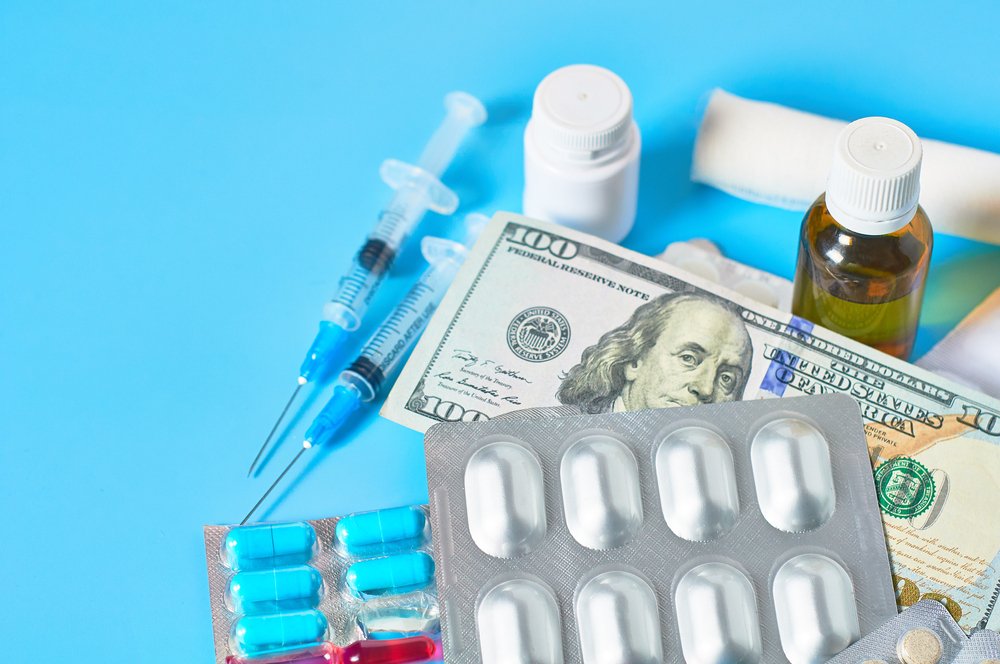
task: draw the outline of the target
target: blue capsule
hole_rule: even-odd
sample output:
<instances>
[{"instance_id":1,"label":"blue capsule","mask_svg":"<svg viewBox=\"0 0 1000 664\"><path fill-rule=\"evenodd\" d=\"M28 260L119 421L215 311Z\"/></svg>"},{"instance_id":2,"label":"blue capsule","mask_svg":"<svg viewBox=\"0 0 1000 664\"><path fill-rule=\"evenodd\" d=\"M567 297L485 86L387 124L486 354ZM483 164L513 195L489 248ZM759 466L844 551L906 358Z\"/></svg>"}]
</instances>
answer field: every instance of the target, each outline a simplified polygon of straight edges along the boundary
<instances>
[{"instance_id":1,"label":"blue capsule","mask_svg":"<svg viewBox=\"0 0 1000 664\"><path fill-rule=\"evenodd\" d=\"M322 577L319 571L309 565L298 565L264 570L239 572L231 578L227 592L227 603L234 613L249 614L315 608L320 604L323 585Z\"/></svg>"},{"instance_id":2,"label":"blue capsule","mask_svg":"<svg viewBox=\"0 0 1000 664\"><path fill-rule=\"evenodd\" d=\"M418 506L408 506L352 515L342 518L337 522L335 533L337 541L349 554L356 554L363 551L367 548L392 542L417 540L423 536L426 519L424 512Z\"/></svg>"},{"instance_id":3,"label":"blue capsule","mask_svg":"<svg viewBox=\"0 0 1000 664\"><path fill-rule=\"evenodd\" d=\"M283 565L306 563L313 557L316 540L316 534L312 526L304 522L235 527L228 534L224 542L223 556L226 566L235 571Z\"/></svg>"},{"instance_id":4,"label":"blue capsule","mask_svg":"<svg viewBox=\"0 0 1000 664\"><path fill-rule=\"evenodd\" d=\"M245 616L236 621L231 634L231 649L241 656L250 656L319 643L325 640L328 624L323 614L315 610L309 610L300 612Z\"/></svg>"},{"instance_id":5,"label":"blue capsule","mask_svg":"<svg viewBox=\"0 0 1000 664\"><path fill-rule=\"evenodd\" d=\"M346 584L353 595L363 598L373 596L403 593L423 588L433 581L434 567L433 559L425 552L411 552L402 554L356 562L347 569Z\"/></svg>"}]
</instances>

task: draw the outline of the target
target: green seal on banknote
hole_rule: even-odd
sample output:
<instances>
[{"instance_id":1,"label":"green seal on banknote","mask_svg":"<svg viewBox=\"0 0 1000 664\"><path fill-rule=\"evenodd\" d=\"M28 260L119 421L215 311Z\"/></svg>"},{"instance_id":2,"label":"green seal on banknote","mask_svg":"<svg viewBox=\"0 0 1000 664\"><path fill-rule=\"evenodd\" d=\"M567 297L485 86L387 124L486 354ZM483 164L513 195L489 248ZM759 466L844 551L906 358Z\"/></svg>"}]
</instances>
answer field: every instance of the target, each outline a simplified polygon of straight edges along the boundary
<instances>
[{"instance_id":1,"label":"green seal on banknote","mask_svg":"<svg viewBox=\"0 0 1000 664\"><path fill-rule=\"evenodd\" d=\"M904 519L915 517L927 511L934 502L935 492L935 483L931 473L925 465L911 458L905 457L897 457L884 462L875 470L875 480L879 502L882 511L892 517Z\"/></svg>"},{"instance_id":2,"label":"green seal on banknote","mask_svg":"<svg viewBox=\"0 0 1000 664\"><path fill-rule=\"evenodd\" d=\"M568 345L570 337L570 327L567 318L560 312L549 307L540 306L529 308L519 313L508 326L507 335L508 348L518 357L531 362L543 362L553 359L562 353Z\"/></svg>"}]
</instances>

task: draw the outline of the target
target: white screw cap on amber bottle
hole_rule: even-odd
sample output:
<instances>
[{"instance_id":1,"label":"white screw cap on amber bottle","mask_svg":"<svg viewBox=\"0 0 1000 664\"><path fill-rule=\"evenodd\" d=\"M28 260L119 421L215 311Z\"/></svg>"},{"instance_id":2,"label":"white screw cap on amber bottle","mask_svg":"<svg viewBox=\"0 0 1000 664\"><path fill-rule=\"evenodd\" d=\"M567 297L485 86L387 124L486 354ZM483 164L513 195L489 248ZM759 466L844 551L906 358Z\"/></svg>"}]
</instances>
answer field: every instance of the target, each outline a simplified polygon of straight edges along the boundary
<instances>
[{"instance_id":1,"label":"white screw cap on amber bottle","mask_svg":"<svg viewBox=\"0 0 1000 664\"><path fill-rule=\"evenodd\" d=\"M622 241L632 227L636 212L641 141L639 131L632 115L633 106L631 93L622 79L607 69L590 65L572 65L556 70L544 78L535 91L532 114L525 131L525 181L523 209L527 216L562 224L616 242Z\"/></svg>"},{"instance_id":2,"label":"white screw cap on amber bottle","mask_svg":"<svg viewBox=\"0 0 1000 664\"><path fill-rule=\"evenodd\" d=\"M917 136L909 127L892 119L880 117L869 117L850 123L838 136L826 194L826 205L836 221L849 230L866 235L882 235L892 233L909 224L917 210L920 187L919 183L922 155L922 146Z\"/></svg>"}]
</instances>

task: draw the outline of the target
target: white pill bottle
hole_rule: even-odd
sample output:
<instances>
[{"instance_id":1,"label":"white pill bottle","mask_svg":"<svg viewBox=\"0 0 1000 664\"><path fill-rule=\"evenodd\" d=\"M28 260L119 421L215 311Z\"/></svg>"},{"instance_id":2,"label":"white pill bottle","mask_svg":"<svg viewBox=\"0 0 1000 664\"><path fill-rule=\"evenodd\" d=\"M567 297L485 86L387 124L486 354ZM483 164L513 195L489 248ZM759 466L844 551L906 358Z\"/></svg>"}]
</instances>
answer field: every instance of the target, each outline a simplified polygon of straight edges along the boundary
<instances>
[{"instance_id":1,"label":"white pill bottle","mask_svg":"<svg viewBox=\"0 0 1000 664\"><path fill-rule=\"evenodd\" d=\"M525 131L525 185L523 197L523 211L526 216L553 222L586 232L618 243L628 234L635 220L638 190L641 141L639 129L633 119L633 102L631 92L621 78L609 70L591 65L572 65L556 70L544 78L535 91L532 114Z\"/></svg>"}]
</instances>

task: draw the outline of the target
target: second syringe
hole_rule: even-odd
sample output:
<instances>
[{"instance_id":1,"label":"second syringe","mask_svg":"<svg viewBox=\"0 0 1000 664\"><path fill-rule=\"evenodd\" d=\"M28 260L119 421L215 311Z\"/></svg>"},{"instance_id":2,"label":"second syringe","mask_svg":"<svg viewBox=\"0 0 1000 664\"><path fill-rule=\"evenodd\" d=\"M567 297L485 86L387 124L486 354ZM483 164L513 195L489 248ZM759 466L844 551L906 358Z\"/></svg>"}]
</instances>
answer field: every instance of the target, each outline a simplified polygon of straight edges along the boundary
<instances>
[{"instance_id":1,"label":"second syringe","mask_svg":"<svg viewBox=\"0 0 1000 664\"><path fill-rule=\"evenodd\" d=\"M421 246L422 252L429 265L407 294L371 337L355 360L339 376L334 386L333 395L306 432L302 448L277 478L242 522L246 523L257 509L307 449L329 442L348 419L361 405L375 400L387 377L394 373L402 359L413 346L430 319L465 259L468 251L488 221L486 216L474 213L465 216L462 242L434 237L424 237Z\"/></svg>"},{"instance_id":2,"label":"second syringe","mask_svg":"<svg viewBox=\"0 0 1000 664\"><path fill-rule=\"evenodd\" d=\"M446 117L429 141L415 166L393 159L384 161L380 170L381 177L395 192L388 206L380 213L377 223L352 261L351 266L341 279L336 295L325 304L318 331L300 367L296 386L247 471L249 477L253 472L303 386L325 376L352 333L359 329L374 294L385 278L393 261L428 208L440 214L451 214L458 206L458 197L439 180L456 153L459 146L470 129L483 123L487 112L479 100L465 92L452 92L445 97Z\"/></svg>"}]
</instances>

